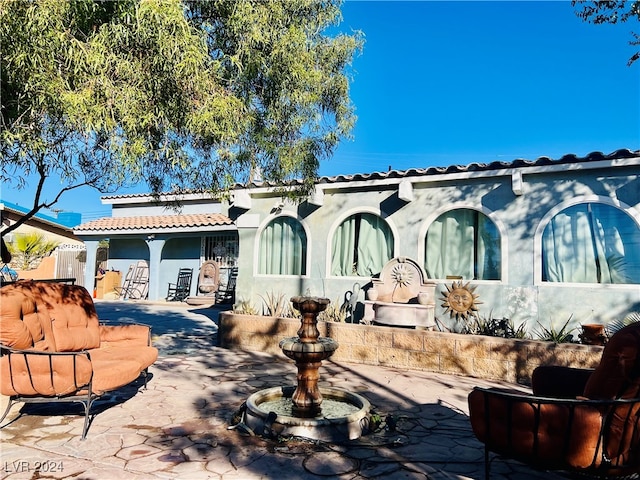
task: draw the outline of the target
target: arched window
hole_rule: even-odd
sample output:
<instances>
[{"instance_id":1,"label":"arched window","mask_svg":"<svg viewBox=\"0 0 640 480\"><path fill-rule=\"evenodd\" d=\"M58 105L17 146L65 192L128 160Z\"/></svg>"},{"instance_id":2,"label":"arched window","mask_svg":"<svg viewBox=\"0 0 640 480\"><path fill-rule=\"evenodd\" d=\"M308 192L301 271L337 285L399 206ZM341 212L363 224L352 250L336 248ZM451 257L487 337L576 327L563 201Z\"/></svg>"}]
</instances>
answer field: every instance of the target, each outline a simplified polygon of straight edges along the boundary
<instances>
[{"instance_id":1,"label":"arched window","mask_svg":"<svg viewBox=\"0 0 640 480\"><path fill-rule=\"evenodd\" d=\"M259 260L258 273L276 275L306 275L307 241L307 236L300 222L293 217L277 217L269 223L261 233L258 256Z\"/></svg>"},{"instance_id":2,"label":"arched window","mask_svg":"<svg viewBox=\"0 0 640 480\"><path fill-rule=\"evenodd\" d=\"M429 278L439 279L454 278L460 278L468 280L500 280L501 261L500 234L495 224L484 213L471 209L464 209L460 208L446 212L441 215L429 226L425 240L425 269Z\"/></svg>"},{"instance_id":3,"label":"arched window","mask_svg":"<svg viewBox=\"0 0 640 480\"><path fill-rule=\"evenodd\" d=\"M332 240L331 275L338 276L371 276L380 272L385 264L393 257L394 245L393 235L387 223L377 215L369 213L359 213L348 217L337 229Z\"/></svg>"},{"instance_id":4,"label":"arched window","mask_svg":"<svg viewBox=\"0 0 640 480\"><path fill-rule=\"evenodd\" d=\"M567 208L554 216L544 230L542 237L542 280L550 282L636 284L640 283L640 229L631 217L622 210L613 206L599 203L582 203Z\"/></svg>"}]
</instances>

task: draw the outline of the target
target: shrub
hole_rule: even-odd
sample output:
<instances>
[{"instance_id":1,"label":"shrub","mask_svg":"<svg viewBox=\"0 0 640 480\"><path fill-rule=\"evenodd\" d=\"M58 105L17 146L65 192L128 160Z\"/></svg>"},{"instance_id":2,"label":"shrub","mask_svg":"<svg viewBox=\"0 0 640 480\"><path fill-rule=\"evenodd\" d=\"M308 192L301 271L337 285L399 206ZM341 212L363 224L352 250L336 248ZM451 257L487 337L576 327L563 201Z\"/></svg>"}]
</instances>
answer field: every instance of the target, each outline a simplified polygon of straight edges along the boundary
<instances>
[{"instance_id":1,"label":"shrub","mask_svg":"<svg viewBox=\"0 0 640 480\"><path fill-rule=\"evenodd\" d=\"M250 301L246 300L241 300L235 304L234 303L233 309L233 313L239 314L252 315L259 315L257 310Z\"/></svg>"},{"instance_id":2,"label":"shrub","mask_svg":"<svg viewBox=\"0 0 640 480\"><path fill-rule=\"evenodd\" d=\"M559 330L555 329L552 321L548 329L538 322L541 330L534 332L538 339L545 341L550 341L556 343L569 343L573 342L573 336L572 332L575 331L575 327L568 329L569 323L571 322L573 315L571 315Z\"/></svg>"},{"instance_id":3,"label":"shrub","mask_svg":"<svg viewBox=\"0 0 640 480\"><path fill-rule=\"evenodd\" d=\"M346 306L340 302L340 297L333 302L326 306L328 307L318 315L318 320L328 322L345 322L348 314Z\"/></svg>"},{"instance_id":4,"label":"shrub","mask_svg":"<svg viewBox=\"0 0 640 480\"><path fill-rule=\"evenodd\" d=\"M506 338L514 338L523 339L527 337L526 330L526 324L522 323L516 328L512 320L505 318L498 319L489 315L489 317L485 317L473 316L469 317L463 328L463 333L468 334L482 335Z\"/></svg>"},{"instance_id":5,"label":"shrub","mask_svg":"<svg viewBox=\"0 0 640 480\"><path fill-rule=\"evenodd\" d=\"M286 299L286 295L283 293L276 294L272 292L266 294L266 296L259 295L263 300L264 304L263 309L263 315L274 316L287 316L290 307Z\"/></svg>"},{"instance_id":6,"label":"shrub","mask_svg":"<svg viewBox=\"0 0 640 480\"><path fill-rule=\"evenodd\" d=\"M615 320L609 323L606 327L606 336L610 337L614 334L619 330L626 326L636 322L640 322L640 312L632 312L627 315L621 320Z\"/></svg>"}]
</instances>

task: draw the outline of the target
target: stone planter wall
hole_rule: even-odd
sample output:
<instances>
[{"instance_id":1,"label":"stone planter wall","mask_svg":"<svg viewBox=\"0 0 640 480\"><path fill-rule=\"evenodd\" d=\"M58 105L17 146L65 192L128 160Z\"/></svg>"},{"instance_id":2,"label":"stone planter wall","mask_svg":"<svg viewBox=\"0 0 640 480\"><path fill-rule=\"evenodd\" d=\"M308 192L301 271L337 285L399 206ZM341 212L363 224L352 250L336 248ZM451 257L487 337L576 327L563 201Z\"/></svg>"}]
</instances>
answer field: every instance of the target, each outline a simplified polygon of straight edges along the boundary
<instances>
[{"instance_id":1,"label":"stone planter wall","mask_svg":"<svg viewBox=\"0 0 640 480\"><path fill-rule=\"evenodd\" d=\"M560 365L584 368L593 368L599 363L603 347L574 344L560 344L530 340L516 340L474 335L467 335L387 327L327 322L318 322L319 335L334 338L341 345L330 359L334 360L462 375L525 384L530 384L532 371L539 365ZM281 338L295 336L301 323L297 319L244 315L222 312L220 316L218 337L219 345L226 348L266 352L283 355L278 345Z\"/></svg>"}]
</instances>

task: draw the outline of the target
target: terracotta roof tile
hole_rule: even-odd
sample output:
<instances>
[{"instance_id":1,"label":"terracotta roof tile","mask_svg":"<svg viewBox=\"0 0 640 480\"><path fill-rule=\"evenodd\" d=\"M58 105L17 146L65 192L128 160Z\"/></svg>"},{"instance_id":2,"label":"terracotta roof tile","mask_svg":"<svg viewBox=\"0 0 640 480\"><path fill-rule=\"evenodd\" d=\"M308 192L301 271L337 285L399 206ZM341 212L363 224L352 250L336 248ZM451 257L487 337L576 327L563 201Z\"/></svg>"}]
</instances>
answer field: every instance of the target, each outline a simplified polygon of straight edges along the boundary
<instances>
[{"instance_id":1,"label":"terracotta roof tile","mask_svg":"<svg viewBox=\"0 0 640 480\"><path fill-rule=\"evenodd\" d=\"M532 160L518 158L512 161L495 161L488 163L471 163L467 165L452 165L441 167L413 168L405 170L394 170L331 176L322 176L317 179L317 184L331 184L356 181L371 180L379 180L391 178L398 178L450 174L470 172L501 170L515 168L537 167L551 165L563 165L585 163L600 161L640 157L640 150L633 151L629 149L620 149L608 154L600 152L592 152L584 157L579 157L574 154L567 154L558 159L552 159L545 156ZM236 184L235 188L240 189L256 187L273 187L282 186L275 183L274 182L250 182L246 184ZM137 194L128 194L104 196L101 199L117 199L143 197L148 196L147 192ZM284 184L293 186L301 184L303 180L295 179ZM189 190L181 193L194 193Z\"/></svg>"},{"instance_id":2,"label":"terracotta roof tile","mask_svg":"<svg viewBox=\"0 0 640 480\"><path fill-rule=\"evenodd\" d=\"M233 225L233 221L225 215L219 214L187 214L183 215L169 215L147 216L121 217L106 217L84 223L76 227L74 231L79 233L83 232L113 230L133 230L156 229L164 228L169 229L177 229L191 227L199 227Z\"/></svg>"}]
</instances>

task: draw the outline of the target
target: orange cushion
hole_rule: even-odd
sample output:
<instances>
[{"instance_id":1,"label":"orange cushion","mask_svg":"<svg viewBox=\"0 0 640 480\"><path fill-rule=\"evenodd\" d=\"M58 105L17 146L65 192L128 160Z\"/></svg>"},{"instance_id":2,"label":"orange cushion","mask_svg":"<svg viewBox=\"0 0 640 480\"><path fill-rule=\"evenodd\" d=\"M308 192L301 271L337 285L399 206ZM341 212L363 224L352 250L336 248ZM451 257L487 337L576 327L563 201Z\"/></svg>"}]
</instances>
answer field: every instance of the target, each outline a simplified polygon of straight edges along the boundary
<instances>
[{"instance_id":1,"label":"orange cushion","mask_svg":"<svg viewBox=\"0 0 640 480\"><path fill-rule=\"evenodd\" d=\"M601 413L595 407L577 406L571 415L570 410L566 405L544 404L539 407L535 401L529 401L527 395L521 392L511 391L522 396L519 401L491 394L485 396L484 391L474 390L468 396L470 419L474 434L482 442L487 444L492 451L509 456L513 456L541 467L553 469L570 467L577 468L587 468L595 458L599 459ZM487 420L487 409L489 416ZM538 435L534 436L536 430Z\"/></svg>"},{"instance_id":2,"label":"orange cushion","mask_svg":"<svg viewBox=\"0 0 640 480\"><path fill-rule=\"evenodd\" d=\"M635 323L625 327L613 335L605 347L601 361L585 386L584 395L589 399L640 398L640 323ZM640 407L636 405L622 405L615 408L611 418L605 446L608 457L614 462L619 461L628 462L629 455L640 448L640 439L634 436L634 432L640 431Z\"/></svg>"},{"instance_id":3,"label":"orange cushion","mask_svg":"<svg viewBox=\"0 0 640 480\"><path fill-rule=\"evenodd\" d=\"M92 361L94 369L93 383L92 387L94 392L100 394L104 392L116 389L132 382L140 376L141 370L138 362L131 360L118 360L94 358L92 356Z\"/></svg>"},{"instance_id":4,"label":"orange cushion","mask_svg":"<svg viewBox=\"0 0 640 480\"><path fill-rule=\"evenodd\" d=\"M127 325L117 325L113 326L107 325L100 325L100 334L101 342L117 342L125 340L130 341L131 344L146 346L150 344L150 327L144 325L134 324Z\"/></svg>"},{"instance_id":5,"label":"orange cushion","mask_svg":"<svg viewBox=\"0 0 640 480\"><path fill-rule=\"evenodd\" d=\"M600 363L588 380L584 392L584 396L591 399L634 398L640 396L640 321L623 328L613 335L605 347Z\"/></svg>"},{"instance_id":6,"label":"orange cushion","mask_svg":"<svg viewBox=\"0 0 640 480\"><path fill-rule=\"evenodd\" d=\"M147 368L157 360L158 355L158 351L155 347L147 346L141 346L134 343L127 343L126 341L116 343L106 342L102 342L101 348L90 350L91 358L93 362L105 362L114 360L119 361L134 361L138 366L139 372Z\"/></svg>"},{"instance_id":7,"label":"orange cushion","mask_svg":"<svg viewBox=\"0 0 640 480\"><path fill-rule=\"evenodd\" d=\"M0 291L0 343L6 346L21 349L26 349L32 347L34 342L31 333L29 329L22 319L22 314L23 308L27 310L35 311L35 306L33 301L20 292L4 287Z\"/></svg>"},{"instance_id":8,"label":"orange cushion","mask_svg":"<svg viewBox=\"0 0 640 480\"><path fill-rule=\"evenodd\" d=\"M76 351L95 348L99 347L100 342L99 333L99 323L92 298L83 286L54 283L31 282L35 285L31 288L37 294L39 310L43 306L50 317L54 342L57 351Z\"/></svg>"},{"instance_id":9,"label":"orange cushion","mask_svg":"<svg viewBox=\"0 0 640 480\"><path fill-rule=\"evenodd\" d=\"M90 381L92 374L92 366L86 355L72 355L56 356L29 354L13 354L0 357L0 390L2 394L7 396L19 394L32 396L36 395L49 396L72 394Z\"/></svg>"}]
</instances>

